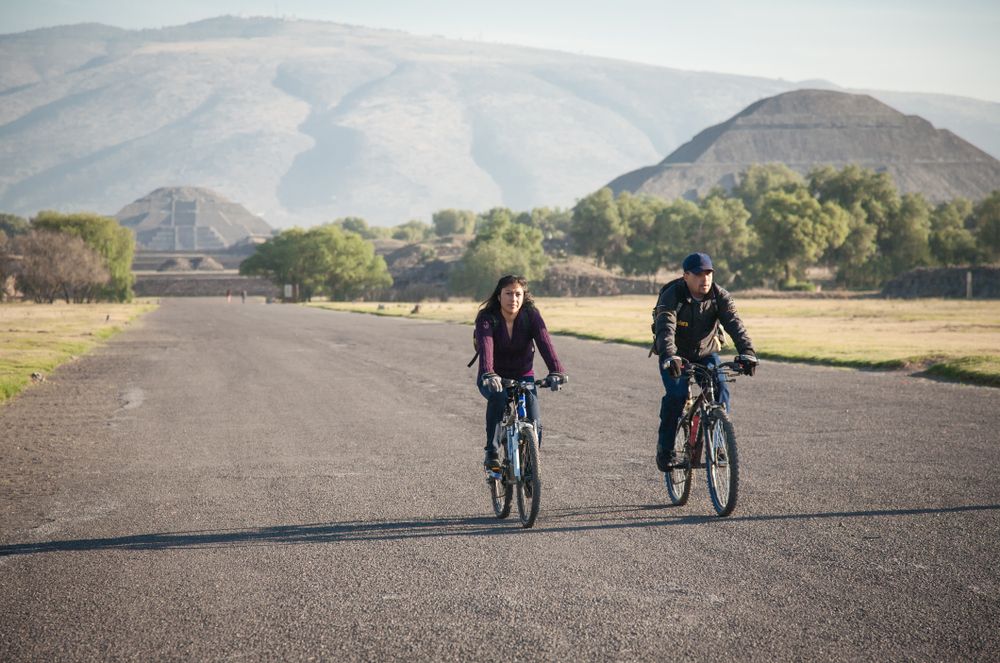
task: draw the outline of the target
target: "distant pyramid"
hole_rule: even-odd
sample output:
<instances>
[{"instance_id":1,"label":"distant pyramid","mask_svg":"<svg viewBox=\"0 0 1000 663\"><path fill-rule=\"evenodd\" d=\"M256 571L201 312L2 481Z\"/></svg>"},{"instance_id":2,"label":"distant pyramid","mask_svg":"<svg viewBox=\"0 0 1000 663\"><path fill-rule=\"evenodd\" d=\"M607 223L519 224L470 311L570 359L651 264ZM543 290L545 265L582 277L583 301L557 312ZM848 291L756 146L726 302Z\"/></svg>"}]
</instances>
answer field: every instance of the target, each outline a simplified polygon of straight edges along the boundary
<instances>
[{"instance_id":1,"label":"distant pyramid","mask_svg":"<svg viewBox=\"0 0 1000 663\"><path fill-rule=\"evenodd\" d=\"M736 184L740 173L752 164L780 162L803 174L818 166L829 165L839 168L853 164L891 175L901 193L919 192L932 201L950 200L959 196L978 201L1000 186L1000 162L949 131L936 129L919 116L905 115L871 97L824 90L799 90L760 100L727 121L704 130L658 164L621 175L608 185L616 194L624 190L670 198L683 197L691 199L707 194L712 187L721 186L728 190Z\"/></svg>"},{"instance_id":2,"label":"distant pyramid","mask_svg":"<svg viewBox=\"0 0 1000 663\"><path fill-rule=\"evenodd\" d=\"M152 251L221 250L253 237L270 237L273 229L262 219L252 214L241 205L230 201L207 189L191 187L170 187L158 189L126 206L115 215L121 224L135 232L139 248Z\"/></svg>"}]
</instances>

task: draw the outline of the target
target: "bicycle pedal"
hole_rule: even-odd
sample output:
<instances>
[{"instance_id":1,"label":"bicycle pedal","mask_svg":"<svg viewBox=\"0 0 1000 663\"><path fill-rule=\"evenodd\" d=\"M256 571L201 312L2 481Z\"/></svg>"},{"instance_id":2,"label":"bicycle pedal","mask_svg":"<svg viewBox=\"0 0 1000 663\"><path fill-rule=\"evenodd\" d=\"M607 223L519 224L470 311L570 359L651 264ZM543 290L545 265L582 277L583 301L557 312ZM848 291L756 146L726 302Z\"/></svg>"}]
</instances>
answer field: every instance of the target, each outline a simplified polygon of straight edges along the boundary
<instances>
[{"instance_id":1,"label":"bicycle pedal","mask_svg":"<svg viewBox=\"0 0 1000 663\"><path fill-rule=\"evenodd\" d=\"M493 472L489 470L486 470L487 481L494 480L501 481L503 477L501 473L497 472Z\"/></svg>"}]
</instances>

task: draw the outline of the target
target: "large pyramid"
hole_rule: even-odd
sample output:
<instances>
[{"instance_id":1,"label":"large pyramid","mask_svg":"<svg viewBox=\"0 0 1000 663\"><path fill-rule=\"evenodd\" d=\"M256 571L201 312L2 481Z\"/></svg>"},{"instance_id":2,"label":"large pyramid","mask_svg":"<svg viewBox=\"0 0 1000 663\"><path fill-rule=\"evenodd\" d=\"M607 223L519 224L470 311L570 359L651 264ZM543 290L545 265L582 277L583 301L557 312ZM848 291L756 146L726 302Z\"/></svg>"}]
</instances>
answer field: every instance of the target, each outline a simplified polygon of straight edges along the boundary
<instances>
[{"instance_id":1,"label":"large pyramid","mask_svg":"<svg viewBox=\"0 0 1000 663\"><path fill-rule=\"evenodd\" d=\"M225 249L247 238L272 236L272 228L262 219L252 214L241 205L230 201L207 189L191 187L171 187L158 189L126 206L115 215L121 224L135 232L139 249L155 251L215 250Z\"/></svg>"},{"instance_id":2,"label":"large pyramid","mask_svg":"<svg viewBox=\"0 0 1000 663\"><path fill-rule=\"evenodd\" d=\"M678 197L693 199L706 194L714 185L729 189L737 183L738 174L752 164L780 162L803 174L817 166L828 165L840 168L851 163L892 175L901 193L919 192L932 201L950 200L960 196L977 201L1000 187L1000 162L949 131L936 129L921 117L903 114L871 97L824 90L798 90L760 100L727 121L704 130L658 164L621 175L608 185L616 194L624 190L672 199Z\"/></svg>"}]
</instances>

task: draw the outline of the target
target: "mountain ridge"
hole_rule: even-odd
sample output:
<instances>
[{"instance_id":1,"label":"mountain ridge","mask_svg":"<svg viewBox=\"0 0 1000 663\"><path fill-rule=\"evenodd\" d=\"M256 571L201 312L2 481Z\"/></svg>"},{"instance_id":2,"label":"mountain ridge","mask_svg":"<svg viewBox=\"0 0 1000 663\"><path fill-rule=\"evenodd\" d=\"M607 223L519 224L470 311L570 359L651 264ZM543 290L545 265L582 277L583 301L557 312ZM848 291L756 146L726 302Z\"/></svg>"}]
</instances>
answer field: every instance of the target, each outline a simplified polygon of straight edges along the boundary
<instances>
[{"instance_id":1,"label":"mountain ridge","mask_svg":"<svg viewBox=\"0 0 1000 663\"><path fill-rule=\"evenodd\" d=\"M705 129L654 166L637 169L612 180L608 186L616 193L627 191L671 198L682 196L693 199L707 194L715 185L728 189L736 183L741 172L753 164L780 162L805 175L814 168L829 165L839 168L852 164L890 173L901 193L921 193L935 203L962 197L979 200L1000 187L1000 161L947 130L934 128L932 124L919 116L903 114L870 96L825 90L796 90L759 100L721 123Z\"/></svg>"},{"instance_id":2,"label":"mountain ridge","mask_svg":"<svg viewBox=\"0 0 1000 663\"><path fill-rule=\"evenodd\" d=\"M0 37L0 209L28 215L42 208L83 209L112 213L153 189L184 184L214 189L277 227L315 224L351 214L379 225L392 225L451 206L480 211L499 204L522 209L538 206L567 206L617 175L657 161L696 134L756 100L796 88L792 82L717 73L702 73L543 49L447 39L326 22L220 17L182 26L136 31L90 24L84 28L60 27ZM890 93L932 112L920 113L939 126L933 109L941 109L963 136L1000 155L1000 104L918 94Z\"/></svg>"}]
</instances>

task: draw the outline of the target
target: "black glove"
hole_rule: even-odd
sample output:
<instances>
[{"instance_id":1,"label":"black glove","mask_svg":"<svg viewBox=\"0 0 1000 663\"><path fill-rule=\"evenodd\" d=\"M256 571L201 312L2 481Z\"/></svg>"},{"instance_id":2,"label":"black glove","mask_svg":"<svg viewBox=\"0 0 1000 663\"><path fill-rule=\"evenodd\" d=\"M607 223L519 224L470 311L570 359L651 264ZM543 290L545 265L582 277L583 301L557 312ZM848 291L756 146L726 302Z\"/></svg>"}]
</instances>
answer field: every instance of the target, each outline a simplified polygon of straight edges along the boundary
<instances>
[{"instance_id":1,"label":"black glove","mask_svg":"<svg viewBox=\"0 0 1000 663\"><path fill-rule=\"evenodd\" d=\"M676 379L680 377L683 371L683 359L680 357L674 356L663 359L661 363L661 367L666 370L668 374L671 378Z\"/></svg>"},{"instance_id":2,"label":"black glove","mask_svg":"<svg viewBox=\"0 0 1000 663\"><path fill-rule=\"evenodd\" d=\"M550 372L546 378L549 388L553 391L558 391L561 389L561 385L568 382L568 377L566 374L558 372Z\"/></svg>"},{"instance_id":3,"label":"black glove","mask_svg":"<svg viewBox=\"0 0 1000 663\"><path fill-rule=\"evenodd\" d=\"M736 360L740 367L741 372L746 375L752 377L754 376L756 368L759 362L754 354L740 354Z\"/></svg>"},{"instance_id":4,"label":"black glove","mask_svg":"<svg viewBox=\"0 0 1000 663\"><path fill-rule=\"evenodd\" d=\"M490 391L496 393L503 390L501 379L496 373L489 372L483 374L480 383Z\"/></svg>"}]
</instances>

